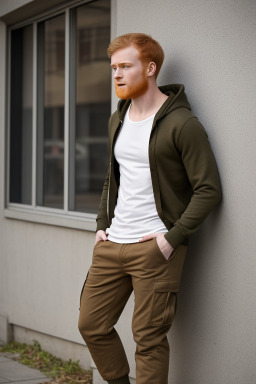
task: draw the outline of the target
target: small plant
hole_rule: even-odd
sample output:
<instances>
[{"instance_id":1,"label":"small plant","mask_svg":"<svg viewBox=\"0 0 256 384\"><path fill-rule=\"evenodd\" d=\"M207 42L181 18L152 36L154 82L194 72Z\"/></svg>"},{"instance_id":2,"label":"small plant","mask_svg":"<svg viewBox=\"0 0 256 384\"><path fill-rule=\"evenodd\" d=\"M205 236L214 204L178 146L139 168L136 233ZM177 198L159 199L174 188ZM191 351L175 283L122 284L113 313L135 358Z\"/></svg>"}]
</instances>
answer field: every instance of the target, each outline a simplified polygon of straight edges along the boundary
<instances>
[{"instance_id":1,"label":"small plant","mask_svg":"<svg viewBox=\"0 0 256 384\"><path fill-rule=\"evenodd\" d=\"M79 365L79 361L75 362L71 360L65 361L52 355L46 351L42 350L40 344L36 341L34 341L33 345L23 344L14 341L4 346L0 347L0 352L8 352L12 354L18 354L18 357L14 356L13 358L17 359L21 363L29 366L30 367L38 369L46 375L53 379L49 381L53 384L73 384L75 383L92 384L92 376L91 371L83 370Z\"/></svg>"}]
</instances>

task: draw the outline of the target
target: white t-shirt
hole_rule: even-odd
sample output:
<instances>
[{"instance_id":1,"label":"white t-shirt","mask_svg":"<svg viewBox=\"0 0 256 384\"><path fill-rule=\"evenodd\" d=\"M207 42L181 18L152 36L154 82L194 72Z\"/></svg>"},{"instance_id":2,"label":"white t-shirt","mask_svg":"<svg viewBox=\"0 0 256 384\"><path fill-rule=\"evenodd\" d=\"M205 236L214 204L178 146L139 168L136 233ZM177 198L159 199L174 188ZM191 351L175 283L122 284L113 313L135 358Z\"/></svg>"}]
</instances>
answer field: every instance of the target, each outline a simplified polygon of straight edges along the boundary
<instances>
[{"instance_id":1,"label":"white t-shirt","mask_svg":"<svg viewBox=\"0 0 256 384\"><path fill-rule=\"evenodd\" d=\"M138 242L140 238L147 234L158 232L166 233L167 229L159 217L156 210L149 164L148 149L150 135L154 118L154 115L142 121L136 122L130 120L129 115L129 109L128 109L120 132L115 145L114 154L116 159L119 164L120 178L120 184L118 192L118 197L111 226L106 231L109 240L118 243L133 243Z\"/></svg>"}]
</instances>

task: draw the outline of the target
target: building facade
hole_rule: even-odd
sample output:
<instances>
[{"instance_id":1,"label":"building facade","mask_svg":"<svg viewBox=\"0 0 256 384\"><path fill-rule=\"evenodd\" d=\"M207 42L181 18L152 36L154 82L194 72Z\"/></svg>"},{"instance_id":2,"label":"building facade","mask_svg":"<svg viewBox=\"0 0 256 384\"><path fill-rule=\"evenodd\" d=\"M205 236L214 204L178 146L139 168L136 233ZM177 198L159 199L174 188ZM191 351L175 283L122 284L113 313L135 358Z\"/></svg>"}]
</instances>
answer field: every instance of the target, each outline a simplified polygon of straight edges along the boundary
<instances>
[{"instance_id":1,"label":"building facade","mask_svg":"<svg viewBox=\"0 0 256 384\"><path fill-rule=\"evenodd\" d=\"M185 384L230 384L253 383L256 379L255 357L256 347L255 325L256 321L256 264L254 244L256 182L254 177L256 134L255 126L256 84L256 3L252 0L196 1L110 0L80 1L2 0L0 7L0 198L0 340L6 342L11 339L27 342L37 339L44 348L64 358L79 359L84 367L93 368L94 384L103 383L77 329L80 291L91 261L96 226L95 220L108 160L107 124L110 113L115 110L117 100L111 87L111 75L106 50L109 41L116 36L128 32L142 32L150 34L161 43L165 52L165 61L158 80L159 85L170 83L184 83L193 110L206 129L219 166L224 196L222 203L209 217L191 241L183 275L177 315L169 336L171 350L170 367L170 383ZM130 325L133 311L132 296L117 326L127 351L131 369L131 379L135 384L134 344Z\"/></svg>"}]
</instances>

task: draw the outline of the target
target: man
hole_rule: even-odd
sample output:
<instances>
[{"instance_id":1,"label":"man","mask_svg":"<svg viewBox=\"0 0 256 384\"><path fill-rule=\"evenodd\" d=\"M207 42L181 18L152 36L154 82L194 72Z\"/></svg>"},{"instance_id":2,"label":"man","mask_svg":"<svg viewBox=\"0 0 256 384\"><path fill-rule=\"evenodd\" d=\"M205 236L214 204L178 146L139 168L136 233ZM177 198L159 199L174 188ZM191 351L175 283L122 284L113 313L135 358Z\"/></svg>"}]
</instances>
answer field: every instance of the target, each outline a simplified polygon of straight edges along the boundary
<instances>
[{"instance_id":1,"label":"man","mask_svg":"<svg viewBox=\"0 0 256 384\"><path fill-rule=\"evenodd\" d=\"M135 300L132 327L136 348L136 384L168 384L169 348L167 336L175 314L180 280L189 237L194 233L220 199L221 195L218 173L214 157L204 129L192 112L182 85L172 85L157 87L156 79L164 58L163 50L157 42L146 34L127 34L117 38L110 44L108 51L114 76L116 94L121 99L117 110L111 117L109 122L110 156L109 172L104 185L97 221L97 231L92 263L81 297L79 328L101 375L108 383L123 384L129 383L129 367L122 344L114 327L132 291L134 291Z\"/></svg>"}]
</instances>

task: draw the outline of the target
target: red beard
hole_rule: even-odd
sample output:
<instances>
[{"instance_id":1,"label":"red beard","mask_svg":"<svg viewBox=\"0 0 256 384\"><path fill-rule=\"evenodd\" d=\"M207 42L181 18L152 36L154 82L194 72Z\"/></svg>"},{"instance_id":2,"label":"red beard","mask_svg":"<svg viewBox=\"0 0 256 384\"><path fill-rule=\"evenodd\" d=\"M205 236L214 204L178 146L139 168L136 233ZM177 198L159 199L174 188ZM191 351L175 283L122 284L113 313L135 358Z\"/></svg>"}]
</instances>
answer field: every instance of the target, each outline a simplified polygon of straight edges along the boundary
<instances>
[{"instance_id":1,"label":"red beard","mask_svg":"<svg viewBox=\"0 0 256 384\"><path fill-rule=\"evenodd\" d=\"M138 81L137 81L132 84L126 84L122 86L118 86L117 82L116 84L115 82L115 88L116 94L119 98L127 100L128 99L134 99L139 97L145 93L147 91L148 87L148 79L146 75L142 73L142 78ZM122 83L122 80L118 82Z\"/></svg>"}]
</instances>

